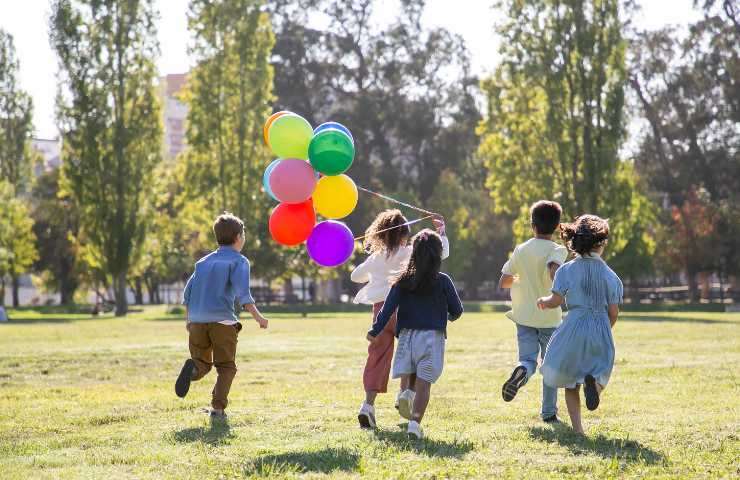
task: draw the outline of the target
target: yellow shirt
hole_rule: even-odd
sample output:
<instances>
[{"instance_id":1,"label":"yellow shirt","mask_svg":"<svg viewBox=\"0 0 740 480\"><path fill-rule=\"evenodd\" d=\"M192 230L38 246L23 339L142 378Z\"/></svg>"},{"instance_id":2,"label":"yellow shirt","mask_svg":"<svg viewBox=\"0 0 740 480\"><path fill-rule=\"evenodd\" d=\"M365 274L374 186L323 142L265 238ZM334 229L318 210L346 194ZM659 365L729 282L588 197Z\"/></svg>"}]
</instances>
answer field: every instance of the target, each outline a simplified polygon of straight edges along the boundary
<instances>
[{"instance_id":1,"label":"yellow shirt","mask_svg":"<svg viewBox=\"0 0 740 480\"><path fill-rule=\"evenodd\" d=\"M552 284L547 265L552 262L562 265L567 257L567 249L551 240L532 238L516 247L510 258L502 268L502 273L515 276L511 289L512 310L506 313L507 317L519 324L536 328L553 328L558 326L561 320L562 312L560 308L543 310L538 309L536 303L539 297L546 296L551 293Z\"/></svg>"}]
</instances>

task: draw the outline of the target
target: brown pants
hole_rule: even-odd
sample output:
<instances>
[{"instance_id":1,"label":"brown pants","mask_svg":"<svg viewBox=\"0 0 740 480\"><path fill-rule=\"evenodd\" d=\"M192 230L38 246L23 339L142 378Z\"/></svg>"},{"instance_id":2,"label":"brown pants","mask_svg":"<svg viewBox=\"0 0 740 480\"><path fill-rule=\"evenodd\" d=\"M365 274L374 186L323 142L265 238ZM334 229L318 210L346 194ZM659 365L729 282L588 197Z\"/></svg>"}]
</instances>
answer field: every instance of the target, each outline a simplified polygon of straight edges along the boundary
<instances>
[{"instance_id":1,"label":"brown pants","mask_svg":"<svg viewBox=\"0 0 740 480\"><path fill-rule=\"evenodd\" d=\"M197 369L192 378L195 381L204 377L211 369L215 365L217 372L217 378L215 386L212 392L212 408L217 409L225 409L228 403L228 394L237 370L235 359L237 343L238 330L236 325L226 325L218 323L191 323L189 329L189 346L191 357L194 361Z\"/></svg>"},{"instance_id":2,"label":"brown pants","mask_svg":"<svg viewBox=\"0 0 740 480\"><path fill-rule=\"evenodd\" d=\"M396 321L396 313L394 313L390 320L386 325L381 333L377 337L375 341L369 344L368 349L368 356L363 375L363 382L365 391L375 391L381 393L387 392L387 389L392 362L395 335ZM373 305L373 320L377 322L377 316L383 305L383 301Z\"/></svg>"}]
</instances>

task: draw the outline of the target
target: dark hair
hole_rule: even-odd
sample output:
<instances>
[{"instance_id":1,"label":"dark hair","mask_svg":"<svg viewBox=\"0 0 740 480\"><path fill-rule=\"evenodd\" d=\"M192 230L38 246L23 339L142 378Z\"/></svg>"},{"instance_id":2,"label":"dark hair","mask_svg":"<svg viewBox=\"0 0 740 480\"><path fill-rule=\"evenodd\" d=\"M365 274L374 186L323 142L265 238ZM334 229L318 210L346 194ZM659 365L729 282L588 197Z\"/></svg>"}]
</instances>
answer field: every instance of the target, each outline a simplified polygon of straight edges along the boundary
<instances>
[{"instance_id":1,"label":"dark hair","mask_svg":"<svg viewBox=\"0 0 740 480\"><path fill-rule=\"evenodd\" d=\"M367 229L365 233L366 237L364 246L368 253L374 253L385 252L387 256L391 255L400 247L405 244L410 234L410 230L407 224L407 220L399 209L391 209L381 212Z\"/></svg>"},{"instance_id":2,"label":"dark hair","mask_svg":"<svg viewBox=\"0 0 740 480\"><path fill-rule=\"evenodd\" d=\"M561 237L571 251L584 255L588 255L594 250L605 244L609 235L609 228L608 221L595 215L585 214L576 218L573 223L565 224L561 224Z\"/></svg>"},{"instance_id":3,"label":"dark hair","mask_svg":"<svg viewBox=\"0 0 740 480\"><path fill-rule=\"evenodd\" d=\"M537 233L543 235L550 235L554 233L560 222L562 211L560 204L552 201L541 200L533 204L530 209L530 220Z\"/></svg>"},{"instance_id":4,"label":"dark hair","mask_svg":"<svg viewBox=\"0 0 740 480\"><path fill-rule=\"evenodd\" d=\"M217 217L213 225L213 231L219 245L232 245L237 241L238 237L244 230L244 224L239 218L228 212L225 212Z\"/></svg>"},{"instance_id":5,"label":"dark hair","mask_svg":"<svg viewBox=\"0 0 740 480\"><path fill-rule=\"evenodd\" d=\"M440 270L443 250L441 238L438 234L429 229L425 229L414 236L412 243L413 247L413 251L409 261L405 269L397 278L395 282L401 289L409 291L426 293L431 291L435 284Z\"/></svg>"}]
</instances>

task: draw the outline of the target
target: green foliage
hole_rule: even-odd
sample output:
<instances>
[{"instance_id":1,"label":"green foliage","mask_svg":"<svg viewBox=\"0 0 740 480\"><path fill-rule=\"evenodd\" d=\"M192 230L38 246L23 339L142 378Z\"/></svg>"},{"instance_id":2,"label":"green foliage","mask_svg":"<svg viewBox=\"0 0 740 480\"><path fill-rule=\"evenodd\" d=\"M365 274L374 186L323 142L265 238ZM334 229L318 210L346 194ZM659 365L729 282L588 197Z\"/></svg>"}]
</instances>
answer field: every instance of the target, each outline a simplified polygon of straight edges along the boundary
<instances>
[{"instance_id":1,"label":"green foliage","mask_svg":"<svg viewBox=\"0 0 740 480\"><path fill-rule=\"evenodd\" d=\"M0 225L0 281L4 282L4 276L17 277L27 271L38 257L38 253L35 246L35 236L33 230L33 222L26 202L15 196L15 190L11 184L5 180L0 180ZM0 295L0 305L4 299L4 295Z\"/></svg>"},{"instance_id":2,"label":"green foliage","mask_svg":"<svg viewBox=\"0 0 740 480\"><path fill-rule=\"evenodd\" d=\"M152 191L152 171L160 161L161 143L160 107L154 82L157 74L154 59L158 52L154 22L156 15L152 0L55 0L52 5L51 24L51 42L59 58L61 75L65 88L60 89L58 100L58 116L64 141L62 179L63 191L71 195L79 209L82 233L87 240L88 252L112 280L116 299L116 314L125 314L127 277L133 257L144 241L147 225L147 203Z\"/></svg>"}]
</instances>

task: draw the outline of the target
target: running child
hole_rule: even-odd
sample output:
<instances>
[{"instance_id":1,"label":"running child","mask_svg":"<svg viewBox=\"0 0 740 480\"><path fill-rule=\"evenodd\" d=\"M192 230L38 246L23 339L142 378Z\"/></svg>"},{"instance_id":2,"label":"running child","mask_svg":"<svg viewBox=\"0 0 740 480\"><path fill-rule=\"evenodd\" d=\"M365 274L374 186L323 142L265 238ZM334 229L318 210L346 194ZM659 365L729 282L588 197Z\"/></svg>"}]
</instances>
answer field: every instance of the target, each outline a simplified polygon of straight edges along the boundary
<instances>
[{"instance_id":1,"label":"running child","mask_svg":"<svg viewBox=\"0 0 740 480\"><path fill-rule=\"evenodd\" d=\"M228 394L237 370L235 359L238 334L242 327L238 320L235 304L250 312L261 328L268 328L268 320L261 315L250 293L250 267L248 259L240 254L245 242L244 226L242 220L226 212L215 219L213 231L219 246L217 250L204 257L196 263L194 272L186 284L183 295L183 302L186 306L187 328L189 335L189 348L191 357L185 361L175 385L176 394L181 398L187 395L191 382L201 379L215 366L217 373L216 383L212 392L211 417L222 419L226 417L224 411L228 404Z\"/></svg>"},{"instance_id":2,"label":"running child","mask_svg":"<svg viewBox=\"0 0 740 480\"><path fill-rule=\"evenodd\" d=\"M562 324L552 336L541 368L546 385L555 388L565 388L565 398L573 429L582 435L581 410L579 390L583 384L586 405L589 410L594 410L599 406L601 393L608 383L613 368L615 353L612 329L616 322L623 297L623 286L620 279L601 258L609 235L609 226L606 220L594 215L581 215L574 223L561 225L561 236L570 250L578 255L575 259L565 264L556 272L551 295L538 299L537 304L540 309L558 309L563 302L567 304L568 312Z\"/></svg>"},{"instance_id":3,"label":"running child","mask_svg":"<svg viewBox=\"0 0 740 480\"><path fill-rule=\"evenodd\" d=\"M395 334L398 338L398 344L393 363L393 378L400 378L408 388L399 398L399 411L411 411L407 432L411 439L423 439L421 423L429 401L431 385L437 381L443 370L447 323L460 317L463 312L463 307L451 278L440 271L443 248L441 236L426 228L414 237L412 255L405 269L397 278L367 336L371 344L377 342L379 336L390 322L395 313L397 318Z\"/></svg>"},{"instance_id":4,"label":"running child","mask_svg":"<svg viewBox=\"0 0 740 480\"><path fill-rule=\"evenodd\" d=\"M567 256L567 249L551 240L552 236L559 224L562 211L561 206L555 202L542 200L532 205L530 209L530 215L533 237L515 248L510 258L503 267L499 283L499 288L511 288L512 310L505 315L516 323L519 362L502 388L503 401L510 402L536 371L538 358L544 358L550 338L561 321L561 312L559 308L545 311L536 309L536 300L550 292L555 271L563 264ZM547 423L557 422L557 389L548 386L543 383L541 417Z\"/></svg>"},{"instance_id":5,"label":"running child","mask_svg":"<svg viewBox=\"0 0 740 480\"><path fill-rule=\"evenodd\" d=\"M351 273L352 282L367 284L355 296L354 303L372 305L374 323L390 289L394 276L398 275L411 256L413 248L408 245L410 231L407 220L398 209L382 211L366 230L365 246L370 256ZM368 355L363 375L363 384L365 391L365 400L362 404L358 416L360 426L364 428L375 428L376 424L374 404L377 394L386 392L392 363L396 319L394 314L385 328L378 335L377 340L368 346ZM449 243L445 233L444 220L440 217L433 220L440 234L443 247L442 259L449 255ZM408 386L402 383L395 402L396 408L399 408L399 399ZM410 419L410 411L406 409L398 411L405 419Z\"/></svg>"}]
</instances>

